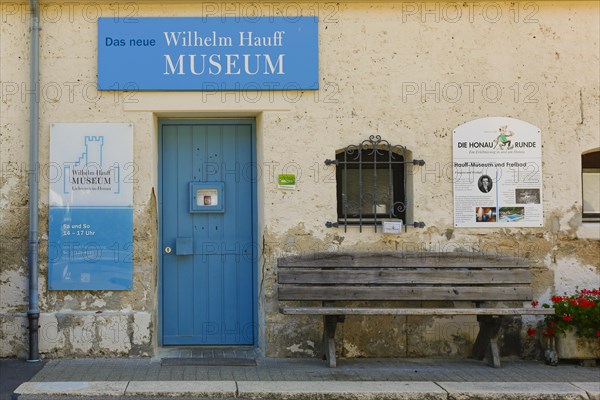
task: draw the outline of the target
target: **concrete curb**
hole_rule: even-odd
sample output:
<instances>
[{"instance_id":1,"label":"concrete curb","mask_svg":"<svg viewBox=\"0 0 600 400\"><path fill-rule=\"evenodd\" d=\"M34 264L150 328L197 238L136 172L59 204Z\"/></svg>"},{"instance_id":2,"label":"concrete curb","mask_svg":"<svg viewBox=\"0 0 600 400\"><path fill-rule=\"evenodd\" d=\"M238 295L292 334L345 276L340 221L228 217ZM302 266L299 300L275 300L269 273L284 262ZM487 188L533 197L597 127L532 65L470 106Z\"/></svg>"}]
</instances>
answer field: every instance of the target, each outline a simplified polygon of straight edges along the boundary
<instances>
[{"instance_id":1,"label":"concrete curb","mask_svg":"<svg viewBox=\"0 0 600 400\"><path fill-rule=\"evenodd\" d=\"M82 382L71 381L73 382L27 382L20 385L14 392L14 394L32 395L36 396L47 395L64 396L68 395L73 396L118 396L124 394L128 384L126 381L104 381Z\"/></svg>"},{"instance_id":2,"label":"concrete curb","mask_svg":"<svg viewBox=\"0 0 600 400\"><path fill-rule=\"evenodd\" d=\"M580 388L586 391L590 400L600 400L600 382L573 382L572 384L579 388ZM600 381L600 376L599 379Z\"/></svg>"},{"instance_id":3,"label":"concrete curb","mask_svg":"<svg viewBox=\"0 0 600 400\"><path fill-rule=\"evenodd\" d=\"M215 398L235 398L237 391L236 381L131 381L124 392L123 396L141 396L160 397L189 396Z\"/></svg>"},{"instance_id":4,"label":"concrete curb","mask_svg":"<svg viewBox=\"0 0 600 400\"><path fill-rule=\"evenodd\" d=\"M440 387L444 389L448 394L448 399L457 400L477 400L481 399L492 400L522 400L527 399L562 400L590 400L586 391L569 383L551 382L537 382L533 383L527 382L439 382Z\"/></svg>"},{"instance_id":5,"label":"concrete curb","mask_svg":"<svg viewBox=\"0 0 600 400\"><path fill-rule=\"evenodd\" d=\"M298 381L276 382L254 382L238 381L238 397L242 399L262 399L301 400L334 399L389 400L410 400L414 399L433 400L445 400L447 396L445 391L432 382L349 382L329 381L307 382Z\"/></svg>"},{"instance_id":6,"label":"concrete curb","mask_svg":"<svg viewBox=\"0 0 600 400\"><path fill-rule=\"evenodd\" d=\"M188 396L198 398L268 399L298 400L464 400L600 400L600 384L596 382L561 383L557 382L421 382L325 381L313 382L291 381L111 381L105 382L29 382L21 384L14 392L19 399L56 398L107 398L120 396L124 398Z\"/></svg>"}]
</instances>

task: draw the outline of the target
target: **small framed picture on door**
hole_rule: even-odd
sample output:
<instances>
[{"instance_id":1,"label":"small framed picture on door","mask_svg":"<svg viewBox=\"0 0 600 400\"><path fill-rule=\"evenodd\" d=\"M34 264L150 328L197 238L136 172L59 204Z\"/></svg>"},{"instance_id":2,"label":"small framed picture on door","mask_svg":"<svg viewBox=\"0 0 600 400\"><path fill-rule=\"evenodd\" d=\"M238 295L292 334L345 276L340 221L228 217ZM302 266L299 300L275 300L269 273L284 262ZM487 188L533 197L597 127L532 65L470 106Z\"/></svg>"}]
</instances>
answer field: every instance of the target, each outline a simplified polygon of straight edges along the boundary
<instances>
[{"instance_id":1,"label":"small framed picture on door","mask_svg":"<svg viewBox=\"0 0 600 400\"><path fill-rule=\"evenodd\" d=\"M224 182L190 182L190 213L206 213L224 212Z\"/></svg>"}]
</instances>

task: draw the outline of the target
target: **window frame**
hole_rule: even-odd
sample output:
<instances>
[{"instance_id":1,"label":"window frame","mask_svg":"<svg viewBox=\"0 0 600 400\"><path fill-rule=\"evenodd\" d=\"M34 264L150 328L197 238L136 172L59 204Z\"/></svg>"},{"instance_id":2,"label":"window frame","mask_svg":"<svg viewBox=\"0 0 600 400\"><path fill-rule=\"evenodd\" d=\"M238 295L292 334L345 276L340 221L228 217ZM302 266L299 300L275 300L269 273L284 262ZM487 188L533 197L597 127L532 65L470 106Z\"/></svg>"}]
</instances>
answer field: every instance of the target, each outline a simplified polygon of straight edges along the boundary
<instances>
[{"instance_id":1,"label":"window frame","mask_svg":"<svg viewBox=\"0 0 600 400\"><path fill-rule=\"evenodd\" d=\"M582 222L587 223L596 224L600 223L600 209L596 212L585 212L585 196L586 190L584 176L587 174L596 174L600 173L600 149L595 149L586 152L581 155L581 179L582 211Z\"/></svg>"},{"instance_id":2,"label":"window frame","mask_svg":"<svg viewBox=\"0 0 600 400\"><path fill-rule=\"evenodd\" d=\"M386 140L382 140L380 135L372 135L357 145L350 145L336 151L336 158L324 160L327 166L336 165L336 209L337 217L336 222L327 221L325 225L329 228L343 226L345 232L349 226L358 226L361 233L363 226L373 226L375 231L386 221L401 221L405 232L408 225L418 228L422 228L426 225L422 222L407 222L406 219L412 219L412 208L408 205L410 201L410 193L412 189L412 175L409 166L416 165L421 166L425 164L424 160L409 160L412 156L412 152L402 145L392 145ZM348 206L344 201L344 195L348 193L347 187L348 181L347 166L356 164L359 168L359 198L364 199L362 187L362 170L368 170L373 171L374 177L373 181L374 193L380 193L377 189L377 175L378 165L383 164L385 169L390 170L388 189L388 195L392 191L391 195L392 201L388 213L362 213L364 205L359 205L358 218L349 218L347 211L344 215L344 205ZM362 158L363 152L367 155L374 155L369 158L370 163L364 162ZM377 209L376 197L369 195L373 202L373 209Z\"/></svg>"},{"instance_id":3,"label":"window frame","mask_svg":"<svg viewBox=\"0 0 600 400\"><path fill-rule=\"evenodd\" d=\"M385 149L376 149L365 147L357 149L350 154L346 149L336 154L337 167L336 172L336 191L338 223L346 222L350 225L381 225L383 219L395 219L405 221L406 211L405 168L404 161L405 157L403 154ZM384 203L392 205L386 213L371 212L362 213L370 198L374 209L379 203L380 195L379 187L377 183L377 171L389 171L389 179L387 187L387 194L392 196ZM358 188L359 202L362 193L362 202L357 205L358 213L349 213L348 208L349 202L356 203L354 199L349 198L349 183ZM365 179L370 179L374 182L373 191L365 192L361 187ZM358 170L358 182L351 180L348 176L348 170ZM372 188L363 187L368 190Z\"/></svg>"}]
</instances>

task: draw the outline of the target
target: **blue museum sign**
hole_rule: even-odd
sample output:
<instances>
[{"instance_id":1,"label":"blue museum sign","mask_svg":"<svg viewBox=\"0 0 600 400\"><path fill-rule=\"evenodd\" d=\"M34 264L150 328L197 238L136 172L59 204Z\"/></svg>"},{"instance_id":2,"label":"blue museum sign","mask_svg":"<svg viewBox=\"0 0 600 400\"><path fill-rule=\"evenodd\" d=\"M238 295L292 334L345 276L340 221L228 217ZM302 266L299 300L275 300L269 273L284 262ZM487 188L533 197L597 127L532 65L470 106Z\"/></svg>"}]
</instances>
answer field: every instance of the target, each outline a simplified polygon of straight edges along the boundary
<instances>
[{"instance_id":1,"label":"blue museum sign","mask_svg":"<svg viewBox=\"0 0 600 400\"><path fill-rule=\"evenodd\" d=\"M91 208L85 207L50 207L49 220L49 232L51 239L48 254L49 261L48 284L50 290L132 290L133 226L133 207L123 207Z\"/></svg>"},{"instance_id":2,"label":"blue museum sign","mask_svg":"<svg viewBox=\"0 0 600 400\"><path fill-rule=\"evenodd\" d=\"M138 18L133 23L122 19L98 18L98 90L161 90L184 91L252 90L289 90L318 89L318 22L315 17L277 18L266 17L249 20L236 18L214 17L192 17L186 18Z\"/></svg>"}]
</instances>

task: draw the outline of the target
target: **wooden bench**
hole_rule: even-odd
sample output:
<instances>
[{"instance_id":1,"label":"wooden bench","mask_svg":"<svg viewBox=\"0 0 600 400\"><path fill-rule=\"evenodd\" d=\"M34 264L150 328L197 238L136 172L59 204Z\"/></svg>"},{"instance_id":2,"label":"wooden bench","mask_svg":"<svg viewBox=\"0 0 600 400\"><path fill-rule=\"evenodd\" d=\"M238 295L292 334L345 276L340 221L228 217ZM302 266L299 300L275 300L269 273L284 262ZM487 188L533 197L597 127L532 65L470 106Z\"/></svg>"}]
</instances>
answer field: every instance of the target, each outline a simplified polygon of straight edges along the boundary
<instances>
[{"instance_id":1,"label":"wooden bench","mask_svg":"<svg viewBox=\"0 0 600 400\"><path fill-rule=\"evenodd\" d=\"M319 253L306 256L292 256L278 259L278 301L317 301L322 303L311 306L281 306L279 312L286 314L323 315L323 342L324 356L330 367L336 367L335 340L336 325L344 322L345 315L396 315L415 316L476 315L479 323L479 332L473 347L472 356L480 360L484 358L495 367L501 367L497 340L502 316L553 314L553 310L523 306L523 302L532 301L531 277L528 259L505 257L490 257L466 253L419 253L415 254L385 253ZM381 301L416 301L416 308L399 308L381 307ZM448 301L448 308L424 308L426 301ZM455 301L474 303L472 308L452 308ZM355 307L342 302L365 301L370 307ZM515 306L507 306L504 302L516 302Z\"/></svg>"}]
</instances>

